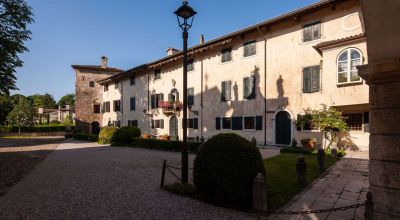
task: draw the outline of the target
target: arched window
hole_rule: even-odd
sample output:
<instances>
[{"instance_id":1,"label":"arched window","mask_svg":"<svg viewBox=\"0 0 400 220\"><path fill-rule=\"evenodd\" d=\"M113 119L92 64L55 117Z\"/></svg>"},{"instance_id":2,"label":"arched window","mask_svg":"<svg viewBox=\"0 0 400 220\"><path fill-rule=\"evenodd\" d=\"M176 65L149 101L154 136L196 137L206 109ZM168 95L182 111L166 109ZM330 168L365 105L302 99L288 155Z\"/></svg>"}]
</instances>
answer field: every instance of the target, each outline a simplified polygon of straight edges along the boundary
<instances>
[{"instance_id":1,"label":"arched window","mask_svg":"<svg viewBox=\"0 0 400 220\"><path fill-rule=\"evenodd\" d=\"M358 71L356 67L357 66L362 64L362 57L361 53L358 49L352 48L350 48L345 50L340 53L337 59L337 84L343 84L348 83L361 82L361 78L358 75Z\"/></svg>"},{"instance_id":2,"label":"arched window","mask_svg":"<svg viewBox=\"0 0 400 220\"><path fill-rule=\"evenodd\" d=\"M178 93L177 88L176 90L175 88L171 90L170 94L168 94L168 100L172 100L177 101L179 100L179 91Z\"/></svg>"}]
</instances>

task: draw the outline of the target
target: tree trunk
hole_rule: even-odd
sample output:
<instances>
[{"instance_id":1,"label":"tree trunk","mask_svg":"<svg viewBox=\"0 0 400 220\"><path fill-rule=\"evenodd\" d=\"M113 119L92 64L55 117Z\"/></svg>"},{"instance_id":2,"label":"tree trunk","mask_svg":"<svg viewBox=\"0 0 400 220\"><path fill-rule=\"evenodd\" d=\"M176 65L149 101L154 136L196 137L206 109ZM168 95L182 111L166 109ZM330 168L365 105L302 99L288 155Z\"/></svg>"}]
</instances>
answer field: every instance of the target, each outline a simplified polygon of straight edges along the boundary
<instances>
[{"instance_id":1,"label":"tree trunk","mask_svg":"<svg viewBox=\"0 0 400 220\"><path fill-rule=\"evenodd\" d=\"M19 136L20 134L20 126L19 128Z\"/></svg>"}]
</instances>

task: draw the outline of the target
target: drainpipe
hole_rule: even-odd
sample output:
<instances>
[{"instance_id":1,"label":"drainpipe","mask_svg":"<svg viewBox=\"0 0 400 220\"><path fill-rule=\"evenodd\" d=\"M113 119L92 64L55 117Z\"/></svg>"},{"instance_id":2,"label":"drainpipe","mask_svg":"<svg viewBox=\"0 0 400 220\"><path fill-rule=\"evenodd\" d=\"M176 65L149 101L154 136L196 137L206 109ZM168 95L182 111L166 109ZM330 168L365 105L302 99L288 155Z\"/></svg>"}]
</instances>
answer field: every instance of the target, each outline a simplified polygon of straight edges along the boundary
<instances>
[{"instance_id":1,"label":"drainpipe","mask_svg":"<svg viewBox=\"0 0 400 220\"><path fill-rule=\"evenodd\" d=\"M203 123L203 58L201 61L201 118L200 122L201 126L200 125L201 130L201 134L200 132L201 135L200 138L203 137L203 125L202 127Z\"/></svg>"},{"instance_id":2,"label":"drainpipe","mask_svg":"<svg viewBox=\"0 0 400 220\"><path fill-rule=\"evenodd\" d=\"M264 40L264 96L265 94L264 101L264 120L265 124L264 135L264 146L267 145L267 107L267 88L266 90L267 84L267 65L266 56L267 44L267 40L262 33L258 26L257 25L257 30L258 30L261 36Z\"/></svg>"},{"instance_id":3,"label":"drainpipe","mask_svg":"<svg viewBox=\"0 0 400 220\"><path fill-rule=\"evenodd\" d=\"M147 105L147 113L150 114L149 109L150 98L149 85L149 74L147 74L147 88L148 86L147 91L148 89L147 93L148 91L148 97L147 102L148 100ZM148 132L146 132L150 134L150 120L149 122L150 117L146 117L148 118L148 123L147 128L148 126Z\"/></svg>"},{"instance_id":4,"label":"drainpipe","mask_svg":"<svg viewBox=\"0 0 400 220\"><path fill-rule=\"evenodd\" d=\"M121 103L120 109L121 117L121 125L119 126L123 127L123 84L124 83L120 82L121 86L121 99L120 103Z\"/></svg>"}]
</instances>

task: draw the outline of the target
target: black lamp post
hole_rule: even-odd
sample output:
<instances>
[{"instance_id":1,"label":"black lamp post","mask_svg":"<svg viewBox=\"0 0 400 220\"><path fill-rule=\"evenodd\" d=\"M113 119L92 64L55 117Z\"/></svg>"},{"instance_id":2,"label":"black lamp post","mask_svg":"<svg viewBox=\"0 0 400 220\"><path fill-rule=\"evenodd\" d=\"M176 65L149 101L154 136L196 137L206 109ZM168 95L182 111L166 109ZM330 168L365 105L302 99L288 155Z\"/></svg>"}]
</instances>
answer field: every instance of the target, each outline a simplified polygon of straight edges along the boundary
<instances>
[{"instance_id":1,"label":"black lamp post","mask_svg":"<svg viewBox=\"0 0 400 220\"><path fill-rule=\"evenodd\" d=\"M194 15L198 12L195 12L192 8L188 6L188 2L184 1L182 6L178 10L174 12L177 16L179 26L182 28L183 32L183 136L182 159L182 167L181 180L184 184L188 183L188 164L187 141L187 47L188 31L191 27L193 22ZM190 24L186 21L192 17Z\"/></svg>"}]
</instances>

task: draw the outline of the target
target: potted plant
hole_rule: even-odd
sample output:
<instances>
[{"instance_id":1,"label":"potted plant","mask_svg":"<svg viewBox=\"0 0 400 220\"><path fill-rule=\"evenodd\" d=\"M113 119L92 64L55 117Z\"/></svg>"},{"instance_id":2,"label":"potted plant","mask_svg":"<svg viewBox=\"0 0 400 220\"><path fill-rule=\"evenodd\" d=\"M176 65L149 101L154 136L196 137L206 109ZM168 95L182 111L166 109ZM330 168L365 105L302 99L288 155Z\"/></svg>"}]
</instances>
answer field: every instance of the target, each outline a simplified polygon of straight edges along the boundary
<instances>
[{"instance_id":1,"label":"potted plant","mask_svg":"<svg viewBox=\"0 0 400 220\"><path fill-rule=\"evenodd\" d=\"M149 139L151 136L151 134L142 134L142 137L145 139Z\"/></svg>"},{"instance_id":2,"label":"potted plant","mask_svg":"<svg viewBox=\"0 0 400 220\"><path fill-rule=\"evenodd\" d=\"M301 139L301 144L302 142L303 149L307 150L311 150L314 149L315 143L316 143L316 139L314 138L305 138Z\"/></svg>"},{"instance_id":3,"label":"potted plant","mask_svg":"<svg viewBox=\"0 0 400 220\"><path fill-rule=\"evenodd\" d=\"M167 134L164 134L161 136L162 140L170 140L171 136Z\"/></svg>"}]
</instances>

